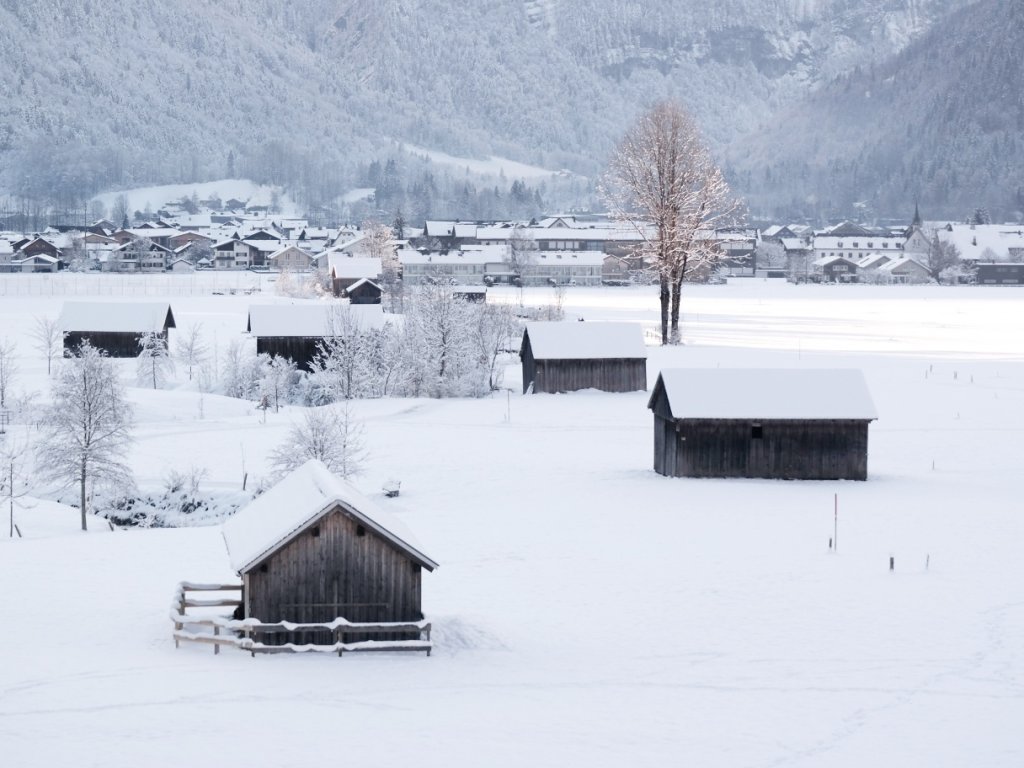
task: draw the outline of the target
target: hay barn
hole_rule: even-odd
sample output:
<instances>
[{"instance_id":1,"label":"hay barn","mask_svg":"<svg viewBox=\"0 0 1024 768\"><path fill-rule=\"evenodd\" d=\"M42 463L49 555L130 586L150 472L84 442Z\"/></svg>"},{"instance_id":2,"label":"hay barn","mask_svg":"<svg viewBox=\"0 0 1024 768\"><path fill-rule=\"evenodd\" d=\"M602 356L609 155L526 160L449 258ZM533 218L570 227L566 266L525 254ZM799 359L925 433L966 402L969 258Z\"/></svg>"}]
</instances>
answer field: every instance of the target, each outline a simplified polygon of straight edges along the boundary
<instances>
[{"instance_id":1,"label":"hay barn","mask_svg":"<svg viewBox=\"0 0 1024 768\"><path fill-rule=\"evenodd\" d=\"M868 472L868 426L877 416L863 376L859 370L699 369L673 369L661 371L647 405L654 413L654 470L665 476L686 477L865 480Z\"/></svg>"},{"instance_id":2,"label":"hay barn","mask_svg":"<svg viewBox=\"0 0 1024 768\"><path fill-rule=\"evenodd\" d=\"M331 472L320 462L311 459L227 520L221 528L233 569L242 577L242 616L264 622L327 623L339 617L355 622L408 622L422 620L422 571L433 571L438 563L425 555L398 519ZM331 643L330 633L306 632L296 641Z\"/></svg>"},{"instance_id":3,"label":"hay barn","mask_svg":"<svg viewBox=\"0 0 1024 768\"><path fill-rule=\"evenodd\" d=\"M344 326L366 330L383 327L386 321L381 305L354 305L320 302L303 304L252 305L249 309L246 330L256 338L258 354L287 357L295 363L298 368L309 371L323 339L338 332Z\"/></svg>"},{"instance_id":4,"label":"hay barn","mask_svg":"<svg viewBox=\"0 0 1024 768\"><path fill-rule=\"evenodd\" d=\"M632 323L588 322L530 322L524 331L521 348L523 392L546 393L570 392L585 389L594 389L611 392L647 390L646 351L641 325Z\"/></svg>"},{"instance_id":5,"label":"hay barn","mask_svg":"<svg viewBox=\"0 0 1024 768\"><path fill-rule=\"evenodd\" d=\"M158 302L127 302L123 303L83 302L65 302L58 320L58 326L63 334L64 354L69 357L84 341L112 358L136 358L140 352L140 341L145 334L154 333L167 343L169 329L177 326L169 303Z\"/></svg>"}]
</instances>

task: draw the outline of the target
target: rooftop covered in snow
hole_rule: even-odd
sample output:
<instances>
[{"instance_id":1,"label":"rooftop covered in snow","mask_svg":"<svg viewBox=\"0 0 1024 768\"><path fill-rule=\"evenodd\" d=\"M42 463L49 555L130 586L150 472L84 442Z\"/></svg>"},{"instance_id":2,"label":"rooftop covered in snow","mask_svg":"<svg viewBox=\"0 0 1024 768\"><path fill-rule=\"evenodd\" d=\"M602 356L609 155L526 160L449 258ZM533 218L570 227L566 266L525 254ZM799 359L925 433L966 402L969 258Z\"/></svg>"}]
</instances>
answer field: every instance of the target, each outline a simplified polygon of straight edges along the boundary
<instances>
[{"instance_id":1,"label":"rooftop covered in snow","mask_svg":"<svg viewBox=\"0 0 1024 768\"><path fill-rule=\"evenodd\" d=\"M526 327L523 339L523 348L529 342L533 357L538 360L601 359L633 359L646 358L647 354L641 325L633 323L601 322L529 322Z\"/></svg>"},{"instance_id":2,"label":"rooftop covered in snow","mask_svg":"<svg viewBox=\"0 0 1024 768\"><path fill-rule=\"evenodd\" d=\"M240 574L246 572L306 528L340 506L361 523L403 551L422 567L433 570L438 564L422 552L402 523L348 483L335 475L320 461L310 460L291 473L270 489L237 512L222 525L222 533L233 569Z\"/></svg>"},{"instance_id":3,"label":"rooftop covered in snow","mask_svg":"<svg viewBox=\"0 0 1024 768\"><path fill-rule=\"evenodd\" d=\"M255 337L292 337L313 338L333 335L331 331L351 321L363 329L381 328L389 321L380 305L352 305L322 302L314 303L253 305L249 307L247 329Z\"/></svg>"},{"instance_id":4,"label":"rooftop covered in snow","mask_svg":"<svg viewBox=\"0 0 1024 768\"><path fill-rule=\"evenodd\" d=\"M159 333L176 326L170 305L165 302L65 302L57 323L62 332L126 333Z\"/></svg>"},{"instance_id":5,"label":"rooftop covered in snow","mask_svg":"<svg viewBox=\"0 0 1024 768\"><path fill-rule=\"evenodd\" d=\"M661 371L650 400L651 407L664 390L674 419L825 420L876 420L878 416L862 373L855 369L716 369L669 369Z\"/></svg>"}]
</instances>

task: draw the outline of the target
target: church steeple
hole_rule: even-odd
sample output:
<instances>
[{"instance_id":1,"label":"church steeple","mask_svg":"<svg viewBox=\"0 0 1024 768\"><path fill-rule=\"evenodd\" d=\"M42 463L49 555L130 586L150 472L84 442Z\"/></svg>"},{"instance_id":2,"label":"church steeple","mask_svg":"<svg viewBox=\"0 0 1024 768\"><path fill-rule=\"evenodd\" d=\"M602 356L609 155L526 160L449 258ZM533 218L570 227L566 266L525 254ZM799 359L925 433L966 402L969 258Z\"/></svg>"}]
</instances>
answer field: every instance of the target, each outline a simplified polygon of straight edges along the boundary
<instances>
[{"instance_id":1,"label":"church steeple","mask_svg":"<svg viewBox=\"0 0 1024 768\"><path fill-rule=\"evenodd\" d=\"M922 224L922 220L920 215L918 203L915 200L915 211L914 216L912 222L912 227L920 228Z\"/></svg>"}]
</instances>

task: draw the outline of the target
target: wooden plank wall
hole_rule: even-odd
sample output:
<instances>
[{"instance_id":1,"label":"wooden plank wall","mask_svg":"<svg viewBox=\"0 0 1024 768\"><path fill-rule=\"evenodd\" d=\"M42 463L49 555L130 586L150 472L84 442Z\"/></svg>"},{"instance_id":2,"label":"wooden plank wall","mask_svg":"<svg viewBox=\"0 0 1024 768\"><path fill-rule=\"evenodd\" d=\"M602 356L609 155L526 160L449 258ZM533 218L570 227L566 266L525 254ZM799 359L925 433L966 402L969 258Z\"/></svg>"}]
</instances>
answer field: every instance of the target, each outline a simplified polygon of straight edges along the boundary
<instances>
[{"instance_id":1,"label":"wooden plank wall","mask_svg":"<svg viewBox=\"0 0 1024 768\"><path fill-rule=\"evenodd\" d=\"M311 529L303 532L264 562L266 572L258 565L248 573L246 599L248 614L263 621L328 622L340 616L354 622L417 621L423 618L421 610L421 567L390 542L364 527L360 536L360 524L341 508L321 519L316 527L319 536ZM333 642L331 638L317 636L303 639L288 638L292 642ZM344 639L348 643L368 639L355 636Z\"/></svg>"},{"instance_id":2,"label":"wooden plank wall","mask_svg":"<svg viewBox=\"0 0 1024 768\"><path fill-rule=\"evenodd\" d=\"M63 344L66 358L72 356L84 340L88 340L93 347L104 352L108 356L112 358L137 358L141 350L140 341L142 334L138 333L88 332L65 332ZM166 342L168 332L164 330L160 335Z\"/></svg>"},{"instance_id":3,"label":"wooden plank wall","mask_svg":"<svg viewBox=\"0 0 1024 768\"><path fill-rule=\"evenodd\" d=\"M683 420L677 424L656 415L655 420L655 470L664 475L687 477L737 477L791 479L867 479L868 421L825 420L812 421L786 420L755 422L747 420ZM753 437L753 424L761 424L761 438Z\"/></svg>"},{"instance_id":4,"label":"wooden plank wall","mask_svg":"<svg viewBox=\"0 0 1024 768\"><path fill-rule=\"evenodd\" d=\"M319 337L257 337L257 354L265 353L274 356L279 356L291 359L300 370L310 371L312 363L318 351L318 346L323 339Z\"/></svg>"},{"instance_id":5,"label":"wooden plank wall","mask_svg":"<svg viewBox=\"0 0 1024 768\"><path fill-rule=\"evenodd\" d=\"M535 393L544 392L549 393L568 392L591 388L608 392L629 392L647 389L646 359L579 359L575 360L537 360L533 381ZM524 383L527 382L527 365L524 357Z\"/></svg>"}]
</instances>

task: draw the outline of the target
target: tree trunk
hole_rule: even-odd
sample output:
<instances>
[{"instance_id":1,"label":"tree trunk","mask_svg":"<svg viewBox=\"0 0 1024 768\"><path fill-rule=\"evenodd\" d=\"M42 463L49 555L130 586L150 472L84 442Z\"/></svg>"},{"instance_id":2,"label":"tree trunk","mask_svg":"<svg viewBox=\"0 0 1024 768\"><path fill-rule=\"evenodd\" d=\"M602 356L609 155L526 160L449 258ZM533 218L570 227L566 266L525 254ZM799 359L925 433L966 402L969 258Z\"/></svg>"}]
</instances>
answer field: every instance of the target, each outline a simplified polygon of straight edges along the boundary
<instances>
[{"instance_id":1,"label":"tree trunk","mask_svg":"<svg viewBox=\"0 0 1024 768\"><path fill-rule=\"evenodd\" d=\"M670 282L667 276L663 274L659 276L660 286L660 307L661 333L662 345L669 344L669 331L668 327L669 317L670 293Z\"/></svg>"},{"instance_id":2,"label":"tree trunk","mask_svg":"<svg viewBox=\"0 0 1024 768\"><path fill-rule=\"evenodd\" d=\"M679 325L681 298L681 292L682 278L678 277L673 280L672 290L670 323L671 341L672 345L681 343L681 335Z\"/></svg>"},{"instance_id":3,"label":"tree trunk","mask_svg":"<svg viewBox=\"0 0 1024 768\"><path fill-rule=\"evenodd\" d=\"M85 462L83 462L81 467L80 482L80 499L81 523L82 531L87 531L86 490L86 485L87 479Z\"/></svg>"}]
</instances>

